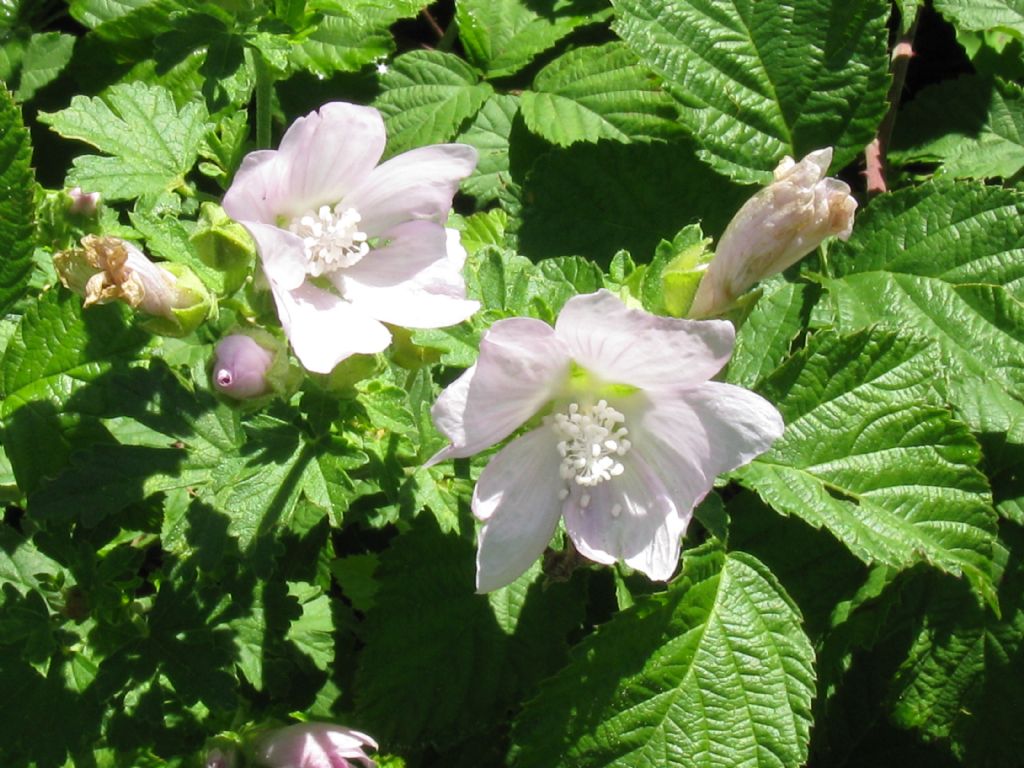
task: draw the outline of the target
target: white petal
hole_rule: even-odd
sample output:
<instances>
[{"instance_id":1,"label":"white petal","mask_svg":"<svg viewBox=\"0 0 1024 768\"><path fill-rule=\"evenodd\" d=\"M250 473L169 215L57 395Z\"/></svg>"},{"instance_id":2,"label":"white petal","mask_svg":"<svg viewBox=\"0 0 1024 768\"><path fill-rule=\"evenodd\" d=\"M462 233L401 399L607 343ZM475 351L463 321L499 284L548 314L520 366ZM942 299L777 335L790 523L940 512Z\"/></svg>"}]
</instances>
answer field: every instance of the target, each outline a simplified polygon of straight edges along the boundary
<instances>
[{"instance_id":1,"label":"white petal","mask_svg":"<svg viewBox=\"0 0 1024 768\"><path fill-rule=\"evenodd\" d=\"M234 220L241 222L260 222L266 224L275 224L277 216L281 208L286 206L287 193L283 185L284 179L284 171L278 161L278 152L271 150L250 152L244 159L222 201L223 208Z\"/></svg>"},{"instance_id":2,"label":"white petal","mask_svg":"<svg viewBox=\"0 0 1024 768\"><path fill-rule=\"evenodd\" d=\"M554 437L549 427L540 427L515 440L495 455L481 474L475 489L472 504L474 515L486 522L479 532L479 544L477 560L477 591L482 593L495 590L513 581L529 568L549 543L557 525L561 508L558 492L562 485L558 470L559 458Z\"/></svg>"},{"instance_id":3,"label":"white petal","mask_svg":"<svg viewBox=\"0 0 1024 768\"><path fill-rule=\"evenodd\" d=\"M392 230L389 245L375 249L354 266L336 273L338 287L344 297L373 317L381 321L412 328L434 328L452 325L467 319L479 309L479 302L465 299L465 283L460 271L452 266L447 231L439 224L424 221L406 223Z\"/></svg>"},{"instance_id":4,"label":"white petal","mask_svg":"<svg viewBox=\"0 0 1024 768\"><path fill-rule=\"evenodd\" d=\"M621 459L625 469L621 475L591 488L574 487L563 509L567 531L581 554L596 562L608 564L620 560L641 571L653 579L668 580L678 567L681 538L689 522L690 514L680 514L670 498L668 490L652 467L648 466L633 450ZM583 496L589 497L584 507Z\"/></svg>"},{"instance_id":5,"label":"white petal","mask_svg":"<svg viewBox=\"0 0 1024 768\"><path fill-rule=\"evenodd\" d=\"M710 488L717 476L745 464L768 449L783 432L784 425L780 414L767 400L743 388L721 382L709 382L672 397L657 397L641 419L641 430L654 440L635 439L634 446L644 453L663 477L669 478L675 501L682 511L697 503ZM669 474L672 465L677 469L674 475ZM701 475L705 489L700 493Z\"/></svg>"},{"instance_id":6,"label":"white petal","mask_svg":"<svg viewBox=\"0 0 1024 768\"><path fill-rule=\"evenodd\" d=\"M360 228L371 237L380 236L398 224L409 221L428 220L443 224L448 216L459 181L472 173L477 161L477 150L467 145L449 144L423 147L398 155L375 168L365 180L343 200L343 206L355 208L361 216Z\"/></svg>"},{"instance_id":7,"label":"white petal","mask_svg":"<svg viewBox=\"0 0 1024 768\"><path fill-rule=\"evenodd\" d=\"M430 459L428 465L448 458L469 456L503 439L538 412L564 384L569 372L570 361L551 327L539 320L528 318L511 318L496 322L483 336L477 362L441 393L431 412L435 425L453 444Z\"/></svg>"},{"instance_id":8,"label":"white petal","mask_svg":"<svg viewBox=\"0 0 1024 768\"><path fill-rule=\"evenodd\" d=\"M285 290L295 290L305 281L308 261L302 239L293 233L275 226L252 221L242 221L243 226L249 231L256 243L262 265L270 282Z\"/></svg>"},{"instance_id":9,"label":"white petal","mask_svg":"<svg viewBox=\"0 0 1024 768\"><path fill-rule=\"evenodd\" d=\"M615 295L605 290L574 297L565 304L556 322L556 334L566 345L572 358L589 371L612 383L623 383L646 389L686 387L707 380L721 369L731 355L735 334L733 326L726 321L693 321L656 316L641 310L628 309Z\"/></svg>"},{"instance_id":10,"label":"white petal","mask_svg":"<svg viewBox=\"0 0 1024 768\"><path fill-rule=\"evenodd\" d=\"M287 191L288 211L278 210L279 214L295 216L325 204L333 206L368 177L383 153L386 139L385 127L380 113L376 109L334 101L295 121L282 138L279 151L280 161L287 174L284 184Z\"/></svg>"},{"instance_id":11,"label":"white petal","mask_svg":"<svg viewBox=\"0 0 1024 768\"><path fill-rule=\"evenodd\" d=\"M339 297L307 283L292 291L283 290L270 282L281 323L298 359L307 370L318 373L328 373L342 360L356 353L372 354L384 350L392 338L385 327Z\"/></svg>"}]
</instances>

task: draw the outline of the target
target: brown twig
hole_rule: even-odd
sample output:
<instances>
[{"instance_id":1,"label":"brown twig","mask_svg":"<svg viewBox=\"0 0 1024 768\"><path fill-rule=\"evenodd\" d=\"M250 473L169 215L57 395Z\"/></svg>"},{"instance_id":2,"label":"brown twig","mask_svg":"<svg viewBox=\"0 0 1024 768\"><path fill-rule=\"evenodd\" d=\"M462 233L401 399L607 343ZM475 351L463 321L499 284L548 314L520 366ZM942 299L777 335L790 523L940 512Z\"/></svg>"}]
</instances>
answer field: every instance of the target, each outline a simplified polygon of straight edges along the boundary
<instances>
[{"instance_id":1,"label":"brown twig","mask_svg":"<svg viewBox=\"0 0 1024 768\"><path fill-rule=\"evenodd\" d=\"M892 77L892 81L888 95L889 108L879 127L875 139L866 147L865 152L867 192L870 196L887 191L886 174L886 157L897 115L909 63L914 54L913 45L919 18L918 14L905 34L900 37L892 49L890 66Z\"/></svg>"},{"instance_id":2,"label":"brown twig","mask_svg":"<svg viewBox=\"0 0 1024 768\"><path fill-rule=\"evenodd\" d=\"M445 34L445 30L440 25L429 10L429 7L424 7L421 12L424 17L435 33L439 40L444 38Z\"/></svg>"}]
</instances>

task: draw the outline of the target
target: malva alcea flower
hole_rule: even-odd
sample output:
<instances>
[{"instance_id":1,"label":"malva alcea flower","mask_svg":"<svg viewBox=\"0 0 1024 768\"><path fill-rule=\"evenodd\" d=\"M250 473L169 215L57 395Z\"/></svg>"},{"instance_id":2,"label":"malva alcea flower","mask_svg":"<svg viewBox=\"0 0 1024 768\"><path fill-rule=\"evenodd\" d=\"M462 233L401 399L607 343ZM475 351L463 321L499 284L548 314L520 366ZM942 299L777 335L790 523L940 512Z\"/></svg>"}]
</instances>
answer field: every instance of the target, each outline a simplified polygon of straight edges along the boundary
<instances>
[{"instance_id":1,"label":"malva alcea flower","mask_svg":"<svg viewBox=\"0 0 1024 768\"><path fill-rule=\"evenodd\" d=\"M443 327L461 322L478 310L479 303L465 299L465 284L460 271L464 257L456 234L444 227L459 182L473 171L478 157L475 148L459 144L427 146L401 154L377 166L387 140L382 118L375 109L344 103L330 103L295 121L285 134L278 150L257 151L247 155L223 201L223 208L253 235L283 328L304 368L324 374L351 354L380 352L391 342L384 323L413 328Z\"/></svg>"},{"instance_id":2,"label":"malva alcea flower","mask_svg":"<svg viewBox=\"0 0 1024 768\"><path fill-rule=\"evenodd\" d=\"M825 148L808 154L798 163L787 155L774 170L775 180L745 203L729 223L719 242L713 259L701 281L688 315L693 318L710 317L724 313L739 297L756 283L782 271L798 261L819 245L826 237L833 236L845 241L851 234L857 202L851 195L849 186L840 180L825 176L832 159L833 149Z\"/></svg>"},{"instance_id":3,"label":"malva alcea flower","mask_svg":"<svg viewBox=\"0 0 1024 768\"><path fill-rule=\"evenodd\" d=\"M484 593L506 585L525 572L548 545L561 517L578 552L604 565L621 561L657 580L669 579L679 563L680 542L696 505L711 489L716 475L742 465L764 451L782 434L783 422L777 410L760 396L735 386L710 380L730 358L736 334L727 321L697 321L662 317L626 307L614 294L604 290L568 300L553 327L537 319L515 318L497 321L483 336L477 362L443 392L431 411L435 424L452 443L432 458L430 464L452 457L467 457L495 444L528 422L535 426L499 451L480 475L472 500L473 513L483 522L478 541L477 590Z\"/></svg>"},{"instance_id":4,"label":"malva alcea flower","mask_svg":"<svg viewBox=\"0 0 1024 768\"><path fill-rule=\"evenodd\" d=\"M274 730L261 739L256 748L254 757L257 765L267 768L352 768L357 765L373 768L375 762L366 755L366 747L377 748L376 742L366 734L336 725L315 722L297 724Z\"/></svg>"}]
</instances>

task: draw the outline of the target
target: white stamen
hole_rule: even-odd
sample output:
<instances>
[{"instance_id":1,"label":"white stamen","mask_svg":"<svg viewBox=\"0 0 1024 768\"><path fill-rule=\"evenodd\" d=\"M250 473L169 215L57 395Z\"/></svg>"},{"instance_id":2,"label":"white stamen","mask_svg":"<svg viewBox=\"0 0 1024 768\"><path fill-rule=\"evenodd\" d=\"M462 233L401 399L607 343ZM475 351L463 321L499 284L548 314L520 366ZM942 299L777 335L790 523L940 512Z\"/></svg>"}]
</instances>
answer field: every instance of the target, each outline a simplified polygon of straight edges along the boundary
<instances>
[{"instance_id":1,"label":"white stamen","mask_svg":"<svg viewBox=\"0 0 1024 768\"><path fill-rule=\"evenodd\" d=\"M333 209L327 205L320 206L317 211L310 211L294 219L288 227L289 231L302 238L308 262L308 273L315 277L344 268L350 267L359 262L369 251L366 233L356 229L361 217L355 209L349 208L339 212L340 204Z\"/></svg>"},{"instance_id":2,"label":"white stamen","mask_svg":"<svg viewBox=\"0 0 1024 768\"><path fill-rule=\"evenodd\" d=\"M550 423L560 440L556 446L562 458L560 474L563 479L584 486L592 487L621 474L625 466L616 458L623 456L630 448L630 442L625 438L629 431L623 426L624 415L601 399L596 405L582 407L575 401L568 406L568 413L555 413ZM585 509L589 501L589 495L583 494L580 500L580 507Z\"/></svg>"},{"instance_id":3,"label":"white stamen","mask_svg":"<svg viewBox=\"0 0 1024 768\"><path fill-rule=\"evenodd\" d=\"M611 507L610 513L613 518L618 518L622 511L622 505L617 503Z\"/></svg>"}]
</instances>

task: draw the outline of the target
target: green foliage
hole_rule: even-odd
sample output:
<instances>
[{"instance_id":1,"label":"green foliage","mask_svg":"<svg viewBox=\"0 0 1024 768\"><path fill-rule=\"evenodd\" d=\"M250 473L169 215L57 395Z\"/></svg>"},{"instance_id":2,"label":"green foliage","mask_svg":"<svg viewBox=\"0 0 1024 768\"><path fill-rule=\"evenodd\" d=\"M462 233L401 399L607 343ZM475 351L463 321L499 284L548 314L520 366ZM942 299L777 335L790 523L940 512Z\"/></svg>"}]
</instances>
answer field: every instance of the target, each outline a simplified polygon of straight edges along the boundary
<instances>
[{"instance_id":1,"label":"green foliage","mask_svg":"<svg viewBox=\"0 0 1024 768\"><path fill-rule=\"evenodd\" d=\"M64 137L82 140L110 156L84 155L76 158L67 182L98 193L111 200L121 200L181 189L185 186L185 176L196 162L201 141L208 128L205 107L195 101L178 110L169 92L162 88L133 83L115 86L102 98L75 97L70 107L55 113L43 113L39 117Z\"/></svg>"},{"instance_id":2,"label":"green foliage","mask_svg":"<svg viewBox=\"0 0 1024 768\"><path fill-rule=\"evenodd\" d=\"M728 555L711 548L693 551L684 558L683 577L665 592L642 600L602 627L576 649L568 666L546 683L515 722L513 766L617 765L631 766L801 766L806 759L814 681L813 651L800 627L800 615L770 572L756 558L740 553Z\"/></svg>"},{"instance_id":3,"label":"green foliage","mask_svg":"<svg viewBox=\"0 0 1024 768\"><path fill-rule=\"evenodd\" d=\"M935 5L936 10L956 25L958 29L977 31L998 28L1009 30L1019 36L1024 36L1024 7L1019 0L986 0L980 3L969 0L936 0Z\"/></svg>"},{"instance_id":4,"label":"green foliage","mask_svg":"<svg viewBox=\"0 0 1024 768\"><path fill-rule=\"evenodd\" d=\"M0 188L5 192L0 198L0 314L6 313L20 297L28 284L32 267L35 215L35 180L30 166L31 154L29 135L22 123L20 111L15 105L6 89L0 88Z\"/></svg>"},{"instance_id":5,"label":"green foliage","mask_svg":"<svg viewBox=\"0 0 1024 768\"><path fill-rule=\"evenodd\" d=\"M835 166L842 167L868 144L884 112L888 80L884 30L889 4L876 0L859 0L842 4L826 1L791 3L736 0L710 5L704 2L657 0L614 0L617 13L616 30L646 64L665 78L679 97L681 121L699 145L701 158L740 182L764 182L782 155L800 156L824 146L835 146Z\"/></svg>"}]
</instances>

